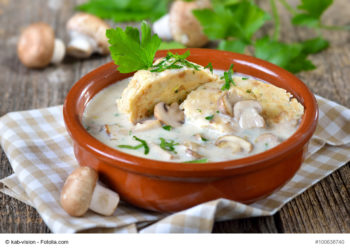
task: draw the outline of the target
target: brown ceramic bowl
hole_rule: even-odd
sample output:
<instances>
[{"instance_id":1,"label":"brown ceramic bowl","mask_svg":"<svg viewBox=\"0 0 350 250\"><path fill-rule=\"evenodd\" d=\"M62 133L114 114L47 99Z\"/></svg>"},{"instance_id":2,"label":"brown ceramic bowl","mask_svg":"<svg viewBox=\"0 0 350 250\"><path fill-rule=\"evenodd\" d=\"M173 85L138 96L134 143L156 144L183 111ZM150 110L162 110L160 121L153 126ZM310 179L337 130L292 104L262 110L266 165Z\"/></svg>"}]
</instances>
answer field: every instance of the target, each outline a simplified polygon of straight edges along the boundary
<instances>
[{"instance_id":1,"label":"brown ceramic bowl","mask_svg":"<svg viewBox=\"0 0 350 250\"><path fill-rule=\"evenodd\" d=\"M262 153L240 159L222 162L196 164L164 162L142 158L127 154L107 146L90 135L84 128L81 121L83 112L88 102L100 91L107 86L133 74L120 74L113 63L108 63L87 74L74 85L68 94L63 109L65 123L68 131L73 140L75 156L80 164L89 166L97 170L103 182L119 193L124 200L139 207L151 210L170 212L182 210L203 202L220 198L225 198L245 203L251 203L267 196L281 187L292 178L301 165L307 148L308 142L315 130L317 124L318 112L316 100L305 84L292 74L268 62L245 55L209 49L190 49L191 54L188 59L201 65L207 65L210 61L215 69L222 69L227 70L233 62L235 71L259 78L285 89L296 97L305 106L305 113L298 129L291 137L279 145ZM167 51L158 51L156 57L166 56ZM179 53L184 53L185 49L172 51Z\"/></svg>"}]
</instances>

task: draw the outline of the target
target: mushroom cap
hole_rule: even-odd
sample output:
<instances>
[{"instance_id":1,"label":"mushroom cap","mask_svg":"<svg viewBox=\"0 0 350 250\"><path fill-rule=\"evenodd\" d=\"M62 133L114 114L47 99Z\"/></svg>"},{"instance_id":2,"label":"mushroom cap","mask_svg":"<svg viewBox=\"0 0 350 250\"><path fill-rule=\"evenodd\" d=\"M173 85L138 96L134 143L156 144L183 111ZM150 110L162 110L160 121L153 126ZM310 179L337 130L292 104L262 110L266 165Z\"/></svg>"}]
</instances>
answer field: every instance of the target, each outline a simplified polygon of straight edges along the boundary
<instances>
[{"instance_id":1,"label":"mushroom cap","mask_svg":"<svg viewBox=\"0 0 350 250\"><path fill-rule=\"evenodd\" d=\"M63 208L69 215L74 216L81 216L85 214L89 207L94 190L98 179L98 175L95 170L89 167L79 167L70 174L66 180L61 193L60 202Z\"/></svg>"},{"instance_id":2,"label":"mushroom cap","mask_svg":"<svg viewBox=\"0 0 350 250\"><path fill-rule=\"evenodd\" d=\"M22 33L18 42L17 46L17 50L18 56L21 62L26 66L32 68L41 68L47 66L50 62L53 54L55 37L53 29L47 24L42 22L38 22L31 25L26 28Z\"/></svg>"},{"instance_id":3,"label":"mushroom cap","mask_svg":"<svg viewBox=\"0 0 350 250\"><path fill-rule=\"evenodd\" d=\"M209 0L198 0L191 2L179 1L175 1L172 5L169 12L170 18L170 29L173 37L175 41L179 42L189 47L201 47L205 45L208 41L208 37L202 32L202 28L199 22L193 14L191 10L198 9L211 8L211 4Z\"/></svg>"},{"instance_id":4,"label":"mushroom cap","mask_svg":"<svg viewBox=\"0 0 350 250\"><path fill-rule=\"evenodd\" d=\"M87 36L93 38L96 42L101 54L109 54L109 49L108 39L106 36L106 30L110 28L110 27L106 22L99 18L93 15L86 13L77 13L70 18L67 23L66 27L68 31L73 31Z\"/></svg>"}]
</instances>

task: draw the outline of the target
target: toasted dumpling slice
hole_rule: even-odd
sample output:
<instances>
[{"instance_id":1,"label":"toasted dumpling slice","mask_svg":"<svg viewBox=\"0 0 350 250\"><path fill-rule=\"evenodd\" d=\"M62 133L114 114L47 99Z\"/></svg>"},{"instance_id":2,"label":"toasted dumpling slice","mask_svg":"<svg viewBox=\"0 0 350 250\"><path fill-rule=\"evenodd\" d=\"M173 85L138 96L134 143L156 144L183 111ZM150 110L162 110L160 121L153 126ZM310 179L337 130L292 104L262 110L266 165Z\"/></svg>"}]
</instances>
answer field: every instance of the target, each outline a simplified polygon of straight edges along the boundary
<instances>
[{"instance_id":1,"label":"toasted dumpling slice","mask_svg":"<svg viewBox=\"0 0 350 250\"><path fill-rule=\"evenodd\" d=\"M234 119L233 107L235 103L245 100L255 100L259 102L262 107L262 115L264 119L269 125L278 124L284 122L296 125L298 121L302 116L304 112L304 108L292 95L282 88L253 79L242 80L242 77L233 77L235 86L231 86L227 91L220 90L225 81L218 81L206 83L190 93L181 105L181 107L184 111L186 121L201 127L205 127L225 133L230 133L238 129L237 124ZM225 102L225 98L227 98L226 103Z\"/></svg>"},{"instance_id":2,"label":"toasted dumpling slice","mask_svg":"<svg viewBox=\"0 0 350 250\"><path fill-rule=\"evenodd\" d=\"M244 92L239 89L231 87L229 91L220 90L225 81L219 80L218 81L206 83L190 93L180 107L185 110L184 111L186 121L200 127L206 127L224 133L230 133L235 131L237 126L232 119L232 115L233 103L228 104L228 108L232 109L226 112L222 109L220 101L224 96L225 94L230 95L230 99L236 101L249 99L253 98L249 94Z\"/></svg>"},{"instance_id":3,"label":"toasted dumpling slice","mask_svg":"<svg viewBox=\"0 0 350 250\"><path fill-rule=\"evenodd\" d=\"M196 68L184 66L180 68L172 69L168 69L161 72L152 72L148 70L140 70L136 72L126 88L123 92L121 98L117 100L117 104L120 111L129 115L129 120L134 124L148 116L152 115L154 107L157 103L162 102L169 104L176 102L180 102L185 99L188 93L205 83L216 80L218 77L207 69L201 66L191 62L191 64L196 65ZM155 62L155 64L159 62L159 60Z\"/></svg>"}]
</instances>

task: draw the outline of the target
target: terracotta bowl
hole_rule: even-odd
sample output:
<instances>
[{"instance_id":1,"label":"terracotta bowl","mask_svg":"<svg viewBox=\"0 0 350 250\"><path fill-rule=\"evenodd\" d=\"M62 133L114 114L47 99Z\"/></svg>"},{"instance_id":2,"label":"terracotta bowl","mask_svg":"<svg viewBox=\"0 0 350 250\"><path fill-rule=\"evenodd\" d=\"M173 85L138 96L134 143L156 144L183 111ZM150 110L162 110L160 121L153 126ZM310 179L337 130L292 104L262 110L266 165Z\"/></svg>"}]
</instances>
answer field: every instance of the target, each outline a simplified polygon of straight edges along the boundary
<instances>
[{"instance_id":1,"label":"terracotta bowl","mask_svg":"<svg viewBox=\"0 0 350 250\"><path fill-rule=\"evenodd\" d=\"M308 142L315 130L317 124L318 112L316 100L305 84L293 75L285 70L265 61L245 55L209 49L190 49L191 54L188 59L201 65L207 65L210 61L215 69L227 70L233 62L235 71L259 78L285 89L296 97L305 106L305 113L298 129L291 137L279 145L262 153L240 159L222 162L196 164L190 163L174 163L146 159L127 154L107 146L90 135L84 128L82 124L82 115L87 104L99 91L117 81L132 75L119 73L112 62L105 64L81 78L72 88L66 98L63 110L65 123L68 131L73 140L75 156L80 164L89 166L97 170L102 181L120 194L123 200L142 208L157 211L171 212L182 210L201 203L219 198L225 198L245 203L251 203L267 196L280 188L292 178L301 165L307 149ZM166 55L167 51L159 51L156 56L161 57ZM183 53L188 49L179 49L172 52Z\"/></svg>"}]
</instances>

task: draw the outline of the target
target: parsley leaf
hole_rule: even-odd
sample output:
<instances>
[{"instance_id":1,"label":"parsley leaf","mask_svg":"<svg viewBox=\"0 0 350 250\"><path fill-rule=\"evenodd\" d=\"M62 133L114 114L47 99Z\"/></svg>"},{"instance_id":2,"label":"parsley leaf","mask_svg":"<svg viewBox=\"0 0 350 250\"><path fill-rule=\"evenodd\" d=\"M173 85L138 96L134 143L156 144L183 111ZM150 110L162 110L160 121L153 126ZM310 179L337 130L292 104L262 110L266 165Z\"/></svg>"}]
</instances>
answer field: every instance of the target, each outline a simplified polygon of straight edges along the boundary
<instances>
[{"instance_id":1,"label":"parsley leaf","mask_svg":"<svg viewBox=\"0 0 350 250\"><path fill-rule=\"evenodd\" d=\"M245 43L241 40L236 39L234 40L223 40L219 43L218 48L220 50L230 51L240 53L244 53L245 47L246 47L246 43Z\"/></svg>"},{"instance_id":2,"label":"parsley leaf","mask_svg":"<svg viewBox=\"0 0 350 250\"><path fill-rule=\"evenodd\" d=\"M231 84L234 85L235 85L235 84L232 78L233 72L233 64L231 64L229 70L225 72L224 73L224 77L223 75L222 79L225 79L225 83L221 88L221 90L229 90L231 86Z\"/></svg>"},{"instance_id":3,"label":"parsley leaf","mask_svg":"<svg viewBox=\"0 0 350 250\"><path fill-rule=\"evenodd\" d=\"M208 159L204 158L200 159L199 159L188 161L183 162L185 163L207 163L208 161Z\"/></svg>"},{"instance_id":4,"label":"parsley leaf","mask_svg":"<svg viewBox=\"0 0 350 250\"><path fill-rule=\"evenodd\" d=\"M176 155L177 151L176 153L174 146L179 145L179 143L175 143L174 140L168 140L168 141L165 139L161 137L159 139L161 140L160 147L164 150L174 152Z\"/></svg>"},{"instance_id":5,"label":"parsley leaf","mask_svg":"<svg viewBox=\"0 0 350 250\"><path fill-rule=\"evenodd\" d=\"M293 18L292 21L293 24L311 27L313 28L321 26L321 22L320 18L323 13L333 2L333 0L317 0L319 1L311 0L301 0L301 4L297 8L301 10L301 13L297 13Z\"/></svg>"},{"instance_id":6,"label":"parsley leaf","mask_svg":"<svg viewBox=\"0 0 350 250\"><path fill-rule=\"evenodd\" d=\"M207 66L203 67L205 68L209 68L210 71L213 75L213 66L211 62L209 62Z\"/></svg>"},{"instance_id":7,"label":"parsley leaf","mask_svg":"<svg viewBox=\"0 0 350 250\"><path fill-rule=\"evenodd\" d=\"M220 39L235 38L247 44L251 44L251 39L254 33L264 24L266 20L270 19L270 16L256 5L247 1L243 1L235 4L215 5L213 10L208 9L194 10L193 13L199 21L203 28L203 32L211 39Z\"/></svg>"},{"instance_id":8,"label":"parsley leaf","mask_svg":"<svg viewBox=\"0 0 350 250\"><path fill-rule=\"evenodd\" d=\"M114 60L115 64L119 66L118 69L121 73L127 73L135 71L142 69L147 69L152 66L154 57L157 50L162 40L156 35L151 36L151 29L149 25L144 21L143 21L141 25L141 41L139 35L139 30L135 28L129 26L125 28L125 31L118 27L115 29L108 29L106 32L106 36L109 38L110 50L113 61Z\"/></svg>"},{"instance_id":9,"label":"parsley leaf","mask_svg":"<svg viewBox=\"0 0 350 250\"><path fill-rule=\"evenodd\" d=\"M288 44L272 40L267 37L263 37L265 38L258 39L255 44L255 56L264 60L269 61L294 73L301 72L299 71L305 70L305 71L314 69L315 67L311 61L306 58L308 54L304 49L303 44L295 43ZM307 46L304 47L307 48Z\"/></svg>"},{"instance_id":10,"label":"parsley leaf","mask_svg":"<svg viewBox=\"0 0 350 250\"><path fill-rule=\"evenodd\" d=\"M205 119L211 121L214 117L214 115L209 115L211 116L206 116Z\"/></svg>"},{"instance_id":11,"label":"parsley leaf","mask_svg":"<svg viewBox=\"0 0 350 250\"><path fill-rule=\"evenodd\" d=\"M172 129L172 126L168 125L165 125L161 127L164 128L162 129L169 131Z\"/></svg>"},{"instance_id":12,"label":"parsley leaf","mask_svg":"<svg viewBox=\"0 0 350 250\"><path fill-rule=\"evenodd\" d=\"M189 49L183 54L182 55L176 54L171 53L173 52L168 52L167 56L160 61L160 62L155 65L154 64L150 70L152 72L161 72L170 69L179 69L185 67L192 68L197 71L199 71L201 67L186 60L186 59L190 54L190 53Z\"/></svg>"},{"instance_id":13,"label":"parsley leaf","mask_svg":"<svg viewBox=\"0 0 350 250\"><path fill-rule=\"evenodd\" d=\"M134 139L140 142L141 142L141 143L135 146L127 145L118 145L119 148L125 148L134 150L138 149L142 147L144 147L144 153L146 156L149 152L149 147L146 141L143 140L135 136L133 136L133 140Z\"/></svg>"},{"instance_id":14,"label":"parsley leaf","mask_svg":"<svg viewBox=\"0 0 350 250\"><path fill-rule=\"evenodd\" d=\"M161 43L159 48L157 49L161 50L165 50L176 49L187 48L184 45L178 42L173 41L169 42L166 42L162 41L162 43Z\"/></svg>"},{"instance_id":15,"label":"parsley leaf","mask_svg":"<svg viewBox=\"0 0 350 250\"><path fill-rule=\"evenodd\" d=\"M95 15L103 19L110 19L115 22L134 21L140 21L146 19L150 19L151 21L155 21L167 13L169 4L172 0L141 0L143 1L135 0L90 0L83 4L77 6L76 9L81 11L90 13Z\"/></svg>"}]
</instances>

